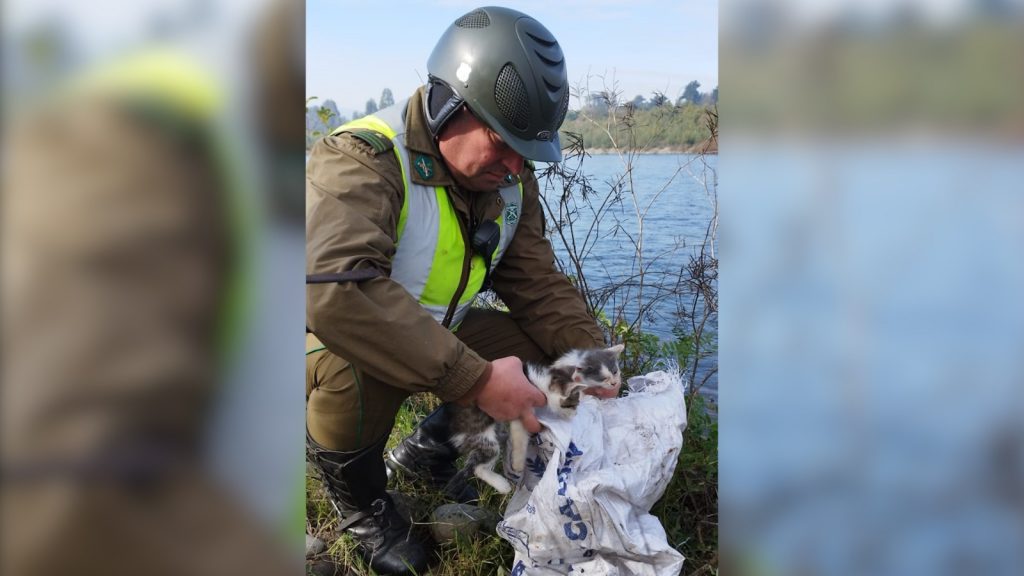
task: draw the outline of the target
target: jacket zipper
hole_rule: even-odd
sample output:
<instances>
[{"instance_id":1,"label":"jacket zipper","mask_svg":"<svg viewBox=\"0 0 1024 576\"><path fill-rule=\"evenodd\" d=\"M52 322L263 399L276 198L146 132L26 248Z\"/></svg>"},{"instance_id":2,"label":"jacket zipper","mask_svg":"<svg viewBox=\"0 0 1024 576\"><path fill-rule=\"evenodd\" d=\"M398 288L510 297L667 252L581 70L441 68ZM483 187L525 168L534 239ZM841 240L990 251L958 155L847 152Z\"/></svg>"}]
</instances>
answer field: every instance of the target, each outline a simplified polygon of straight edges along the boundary
<instances>
[{"instance_id":1,"label":"jacket zipper","mask_svg":"<svg viewBox=\"0 0 1024 576\"><path fill-rule=\"evenodd\" d=\"M442 324L445 328L449 328L459 301L465 290L468 283L471 263L473 255L468 233L463 219L458 218L459 224L464 246L464 257L462 271L459 284L455 293L448 307ZM469 207L470 217L473 218L472 196L469 200ZM452 202L449 189L449 202Z\"/></svg>"}]
</instances>

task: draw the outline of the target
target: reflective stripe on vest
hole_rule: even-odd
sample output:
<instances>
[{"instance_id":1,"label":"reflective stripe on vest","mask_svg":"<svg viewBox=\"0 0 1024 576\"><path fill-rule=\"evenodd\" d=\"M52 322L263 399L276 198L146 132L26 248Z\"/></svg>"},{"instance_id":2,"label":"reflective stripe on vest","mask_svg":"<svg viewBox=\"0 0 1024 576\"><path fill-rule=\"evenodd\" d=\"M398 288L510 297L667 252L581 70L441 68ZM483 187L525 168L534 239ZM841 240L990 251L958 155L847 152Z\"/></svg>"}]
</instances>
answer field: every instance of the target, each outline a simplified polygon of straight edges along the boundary
<instances>
[{"instance_id":1,"label":"reflective stripe on vest","mask_svg":"<svg viewBox=\"0 0 1024 576\"><path fill-rule=\"evenodd\" d=\"M414 183L411 178L412 156L405 146L405 123L403 118L407 101L402 101L371 116L359 118L336 129L333 134L360 128L374 130L391 139L403 175L404 197L397 228L396 252L392 262L391 278L404 287L441 324L460 283L466 248L457 214L444 186L432 187ZM491 259L491 272L495 269L514 235L521 210L523 192L521 183L499 189L505 208L497 222L501 231L499 243ZM464 318L482 285L485 275L483 257L474 253L471 262L469 279L452 318L451 329L456 329Z\"/></svg>"}]
</instances>

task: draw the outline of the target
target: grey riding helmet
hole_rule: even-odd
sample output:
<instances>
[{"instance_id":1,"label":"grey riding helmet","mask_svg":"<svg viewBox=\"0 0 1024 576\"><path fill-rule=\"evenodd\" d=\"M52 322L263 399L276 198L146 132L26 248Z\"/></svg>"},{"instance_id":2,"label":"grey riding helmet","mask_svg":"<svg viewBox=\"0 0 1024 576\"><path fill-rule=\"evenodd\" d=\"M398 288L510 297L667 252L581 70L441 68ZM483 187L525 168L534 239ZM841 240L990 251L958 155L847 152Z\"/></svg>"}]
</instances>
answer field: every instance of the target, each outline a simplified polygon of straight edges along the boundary
<instances>
[{"instance_id":1,"label":"grey riding helmet","mask_svg":"<svg viewBox=\"0 0 1024 576\"><path fill-rule=\"evenodd\" d=\"M549 162L561 161L562 156L558 130L564 120L568 105L569 89L563 52L554 36L535 19L518 11L501 7L483 7L472 11L457 19L443 34L428 59L429 84L426 97L428 125L435 135L452 114L464 103L514 150L527 159Z\"/></svg>"}]
</instances>

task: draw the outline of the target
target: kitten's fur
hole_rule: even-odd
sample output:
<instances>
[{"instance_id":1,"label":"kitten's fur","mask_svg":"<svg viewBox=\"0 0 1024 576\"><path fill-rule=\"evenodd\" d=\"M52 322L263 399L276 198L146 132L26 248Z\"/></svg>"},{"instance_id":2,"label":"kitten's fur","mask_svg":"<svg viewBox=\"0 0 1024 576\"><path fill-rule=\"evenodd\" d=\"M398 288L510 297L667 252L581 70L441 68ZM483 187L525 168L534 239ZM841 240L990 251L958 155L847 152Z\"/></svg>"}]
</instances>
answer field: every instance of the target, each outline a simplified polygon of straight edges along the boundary
<instances>
[{"instance_id":1,"label":"kitten's fur","mask_svg":"<svg viewBox=\"0 0 1024 576\"><path fill-rule=\"evenodd\" d=\"M613 388L621 383L618 367L618 358L623 349L621 344L613 347L570 351L557 360L549 368L527 364L527 378L547 396L549 409L565 417L571 417L578 405L583 389L593 387ZM506 478L492 469L501 453L495 420L478 408L453 405L454 411L450 424L453 444L465 458L464 466L449 483L449 487L466 481L468 474L473 474L502 493L509 493L513 487ZM518 419L509 423L508 446L513 473L519 474L523 471L529 434Z\"/></svg>"}]
</instances>

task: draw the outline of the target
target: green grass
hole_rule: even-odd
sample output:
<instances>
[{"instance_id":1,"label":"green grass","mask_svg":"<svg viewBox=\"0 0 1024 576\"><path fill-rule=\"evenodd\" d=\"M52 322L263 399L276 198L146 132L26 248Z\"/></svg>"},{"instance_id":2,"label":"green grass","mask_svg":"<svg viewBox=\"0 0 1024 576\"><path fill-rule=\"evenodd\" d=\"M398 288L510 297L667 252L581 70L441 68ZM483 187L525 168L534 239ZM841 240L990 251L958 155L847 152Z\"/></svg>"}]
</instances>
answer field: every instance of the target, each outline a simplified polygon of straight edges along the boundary
<instances>
[{"instance_id":1,"label":"green grass","mask_svg":"<svg viewBox=\"0 0 1024 576\"><path fill-rule=\"evenodd\" d=\"M667 487L664 495L652 509L651 514L659 518L666 532L668 542L686 557L683 574L691 575L718 574L718 457L717 453L718 425L717 420L708 415L709 401L698 395L691 395L688 399L688 419L683 445L672 482Z\"/></svg>"},{"instance_id":2,"label":"green grass","mask_svg":"<svg viewBox=\"0 0 1024 576\"><path fill-rule=\"evenodd\" d=\"M684 436L684 445L673 480L652 511L661 521L666 530L668 541L686 556L683 575L717 574L717 423L705 415L703 399L689 400L689 423ZM507 575L514 555L512 547L492 530L472 538L461 538L439 547L439 559L428 574L432 576L486 576ZM328 553L361 576L374 574L359 558L353 539L336 532L337 518L316 478L306 477L308 530L328 543ZM426 530L432 510L445 502L440 494L420 484L400 480L389 487L410 496L414 521L419 529ZM430 394L410 397L399 413L389 443L389 448L413 431L414 425L440 402ZM505 507L509 497L494 492L490 487L478 482L481 493L481 506L499 514Z\"/></svg>"}]
</instances>

